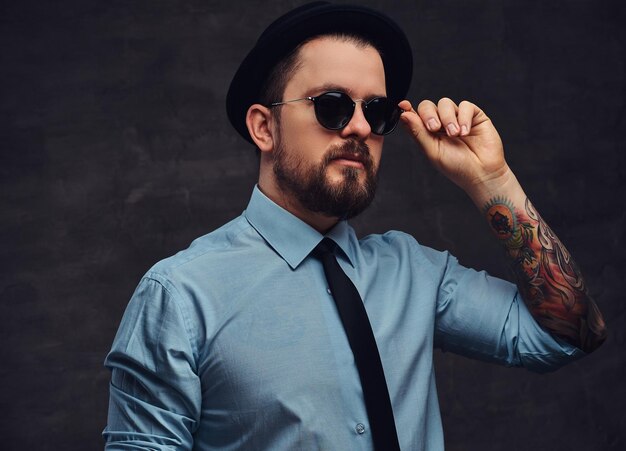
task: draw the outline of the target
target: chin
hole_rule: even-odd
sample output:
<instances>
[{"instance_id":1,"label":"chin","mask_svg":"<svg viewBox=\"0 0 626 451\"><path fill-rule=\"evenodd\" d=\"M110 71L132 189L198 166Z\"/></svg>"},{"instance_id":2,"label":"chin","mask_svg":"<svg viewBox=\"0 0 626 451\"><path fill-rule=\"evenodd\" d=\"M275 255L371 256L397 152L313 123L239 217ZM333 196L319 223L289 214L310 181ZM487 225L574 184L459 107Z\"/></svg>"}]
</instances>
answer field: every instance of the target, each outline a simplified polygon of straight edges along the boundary
<instances>
[{"instance_id":1,"label":"chin","mask_svg":"<svg viewBox=\"0 0 626 451\"><path fill-rule=\"evenodd\" d=\"M332 169L327 172L327 181L330 185L335 186L344 183L349 182L353 182L357 180L362 184L366 181L366 173L363 169L352 167L342 167L340 168Z\"/></svg>"}]
</instances>

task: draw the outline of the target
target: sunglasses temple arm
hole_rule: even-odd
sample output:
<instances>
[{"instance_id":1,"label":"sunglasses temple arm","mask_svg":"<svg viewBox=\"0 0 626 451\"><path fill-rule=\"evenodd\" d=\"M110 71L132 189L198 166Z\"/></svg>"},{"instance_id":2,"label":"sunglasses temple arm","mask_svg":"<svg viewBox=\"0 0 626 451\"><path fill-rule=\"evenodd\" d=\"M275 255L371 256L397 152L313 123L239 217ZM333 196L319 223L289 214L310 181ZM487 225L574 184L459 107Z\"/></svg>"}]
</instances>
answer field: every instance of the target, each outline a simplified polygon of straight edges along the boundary
<instances>
[{"instance_id":1,"label":"sunglasses temple arm","mask_svg":"<svg viewBox=\"0 0 626 451\"><path fill-rule=\"evenodd\" d=\"M301 101L306 100L314 101L316 99L313 97L308 96L310 97L298 98L300 99L294 99L286 101L278 102L274 102L269 105L270 107L277 106L289 103Z\"/></svg>"}]
</instances>

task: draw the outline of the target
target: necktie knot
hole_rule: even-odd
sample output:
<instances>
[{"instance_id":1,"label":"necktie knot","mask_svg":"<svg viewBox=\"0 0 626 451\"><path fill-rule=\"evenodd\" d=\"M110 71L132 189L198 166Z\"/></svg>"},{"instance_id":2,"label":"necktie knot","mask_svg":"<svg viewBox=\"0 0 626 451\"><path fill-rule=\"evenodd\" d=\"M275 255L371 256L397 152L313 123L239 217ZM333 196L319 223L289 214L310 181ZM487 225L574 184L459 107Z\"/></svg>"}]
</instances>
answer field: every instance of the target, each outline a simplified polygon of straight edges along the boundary
<instances>
[{"instance_id":1,"label":"necktie knot","mask_svg":"<svg viewBox=\"0 0 626 451\"><path fill-rule=\"evenodd\" d=\"M334 253L337 246L335 242L331 238L324 237L313 250L311 254L316 258L320 260L329 255L334 256Z\"/></svg>"}]
</instances>

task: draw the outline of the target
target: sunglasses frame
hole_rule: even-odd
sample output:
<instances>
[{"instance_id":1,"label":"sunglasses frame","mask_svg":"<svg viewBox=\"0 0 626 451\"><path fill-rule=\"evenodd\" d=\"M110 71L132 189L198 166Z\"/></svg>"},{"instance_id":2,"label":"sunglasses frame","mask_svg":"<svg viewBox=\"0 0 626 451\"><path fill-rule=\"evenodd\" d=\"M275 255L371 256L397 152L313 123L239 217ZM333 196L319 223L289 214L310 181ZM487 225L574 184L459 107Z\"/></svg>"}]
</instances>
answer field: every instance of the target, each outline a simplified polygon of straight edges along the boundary
<instances>
[{"instance_id":1,"label":"sunglasses frame","mask_svg":"<svg viewBox=\"0 0 626 451\"><path fill-rule=\"evenodd\" d=\"M363 113L374 134L381 136L387 135L394 131L399 121L399 118L402 111L398 106L394 107L399 111L398 118L389 130L383 133L376 133L373 126L368 119L366 111L369 105L374 101L382 99L388 101L390 100L386 97L382 96L373 98L367 101L362 99L353 100L347 93L340 91L327 91L315 96L311 96L278 102L274 102L269 105L270 108L290 103L307 100L313 102L316 119L321 126L329 130L340 130L346 127L352 118L356 109L356 104L360 101L362 104ZM328 95L329 94L339 94L343 98L347 98L352 104L352 112L346 119L343 125L336 127L330 127L326 125L320 120L316 101L323 96Z\"/></svg>"}]
</instances>

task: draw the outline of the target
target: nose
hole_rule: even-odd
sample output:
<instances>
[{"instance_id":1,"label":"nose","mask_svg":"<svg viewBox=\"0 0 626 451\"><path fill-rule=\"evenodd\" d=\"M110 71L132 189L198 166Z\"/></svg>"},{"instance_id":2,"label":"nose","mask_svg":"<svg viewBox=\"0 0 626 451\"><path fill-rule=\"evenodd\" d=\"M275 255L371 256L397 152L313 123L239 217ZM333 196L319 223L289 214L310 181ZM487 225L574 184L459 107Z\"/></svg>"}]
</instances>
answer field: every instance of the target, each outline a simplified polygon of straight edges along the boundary
<instances>
[{"instance_id":1,"label":"nose","mask_svg":"<svg viewBox=\"0 0 626 451\"><path fill-rule=\"evenodd\" d=\"M345 138L354 137L361 140L367 139L371 133L371 128L364 115L363 104L364 106L365 101L361 99L353 101L356 103L355 110L349 122L341 131L341 136Z\"/></svg>"}]
</instances>

